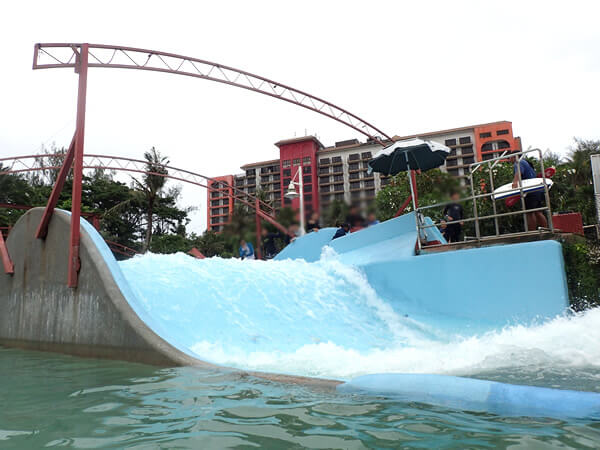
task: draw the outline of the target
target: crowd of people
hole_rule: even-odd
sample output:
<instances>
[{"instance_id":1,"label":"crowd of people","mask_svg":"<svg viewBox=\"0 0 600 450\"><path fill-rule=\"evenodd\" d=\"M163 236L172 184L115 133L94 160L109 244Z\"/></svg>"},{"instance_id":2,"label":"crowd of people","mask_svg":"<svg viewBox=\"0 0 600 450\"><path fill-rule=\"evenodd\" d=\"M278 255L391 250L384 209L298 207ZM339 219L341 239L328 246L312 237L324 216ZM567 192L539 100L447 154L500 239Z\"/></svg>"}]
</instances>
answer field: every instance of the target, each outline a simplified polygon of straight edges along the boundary
<instances>
[{"instance_id":1,"label":"crowd of people","mask_svg":"<svg viewBox=\"0 0 600 450\"><path fill-rule=\"evenodd\" d=\"M261 233L261 241L262 259L269 260L275 257L279 252L281 247L286 246L300 236L300 229L298 224L293 224L287 228L287 234L280 231L270 231L263 227ZM332 240L367 227L380 223L375 214L369 213L365 219L362 215L357 207L351 207L344 222L338 223ZM259 259L252 243L242 239L239 246L239 257L243 260L248 260ZM305 229L306 233L310 233L317 232L323 228L321 218L317 212L313 212L307 221Z\"/></svg>"},{"instance_id":2,"label":"crowd of people","mask_svg":"<svg viewBox=\"0 0 600 450\"><path fill-rule=\"evenodd\" d=\"M444 207L440 224L440 230L445 240L449 243L460 242L464 224L464 210L461 204L461 195L458 190L454 190L449 193L449 201ZM300 235L299 225L295 224L289 227L287 233L277 232L271 232L265 229L262 230L262 259L271 259L276 256L281 245L286 246ZM332 238L334 240L360 230L380 223L375 213L370 213L364 218L357 206L351 206L344 222L336 224L336 230ZM514 175L512 185L515 189L519 187L519 179L525 180L537 177L534 167L526 158L519 158L515 156L510 156L508 161L513 165ZM527 230L534 230L547 227L547 221L542 211L527 212ZM525 195L524 201L526 210L536 210L544 205L544 191L535 191ZM241 240L239 250L240 258L246 260L257 259L252 243ZM307 222L306 233L318 232L323 226L318 212L313 212Z\"/></svg>"}]
</instances>

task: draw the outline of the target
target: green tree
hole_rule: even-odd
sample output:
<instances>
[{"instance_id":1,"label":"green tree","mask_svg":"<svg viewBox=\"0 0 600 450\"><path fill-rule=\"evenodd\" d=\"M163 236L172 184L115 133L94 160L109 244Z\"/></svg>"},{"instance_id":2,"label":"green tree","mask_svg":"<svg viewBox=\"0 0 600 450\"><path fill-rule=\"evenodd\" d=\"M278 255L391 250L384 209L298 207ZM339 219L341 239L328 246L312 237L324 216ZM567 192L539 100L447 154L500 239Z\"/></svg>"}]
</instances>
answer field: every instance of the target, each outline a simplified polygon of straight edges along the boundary
<instances>
[{"instance_id":1,"label":"green tree","mask_svg":"<svg viewBox=\"0 0 600 450\"><path fill-rule=\"evenodd\" d=\"M349 211L349 206L343 201L337 200L333 200L325 211L322 218L323 225L327 227L336 227L341 225L345 221Z\"/></svg>"},{"instance_id":2,"label":"green tree","mask_svg":"<svg viewBox=\"0 0 600 450\"><path fill-rule=\"evenodd\" d=\"M168 158L161 155L159 151L153 147L144 153L144 158L146 161L145 170L150 173L144 174L142 183L134 179L134 182L138 189L144 194L146 202L145 206L146 212L146 230L143 247L143 253L149 249L153 231L153 225L154 209L158 198L166 182L165 175L169 174L165 167L169 162Z\"/></svg>"},{"instance_id":3,"label":"green tree","mask_svg":"<svg viewBox=\"0 0 600 450\"><path fill-rule=\"evenodd\" d=\"M459 183L458 179L438 169L433 169L416 175L419 206L424 206L431 205L445 201L452 190L459 189ZM388 185L381 190L377 195L375 199L378 218L381 220L387 220L393 217L401 206L410 195L410 186L408 180L408 173L402 172L393 177ZM405 212L412 212L412 201L406 209Z\"/></svg>"}]
</instances>

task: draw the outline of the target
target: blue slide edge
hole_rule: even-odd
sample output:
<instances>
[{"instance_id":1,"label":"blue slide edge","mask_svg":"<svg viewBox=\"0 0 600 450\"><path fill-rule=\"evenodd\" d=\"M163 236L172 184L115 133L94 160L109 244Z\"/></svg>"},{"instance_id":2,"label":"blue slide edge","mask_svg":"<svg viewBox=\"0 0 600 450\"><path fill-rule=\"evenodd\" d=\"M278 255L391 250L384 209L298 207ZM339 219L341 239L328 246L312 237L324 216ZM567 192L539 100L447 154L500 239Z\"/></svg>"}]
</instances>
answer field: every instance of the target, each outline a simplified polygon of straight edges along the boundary
<instances>
[{"instance_id":1,"label":"blue slide edge","mask_svg":"<svg viewBox=\"0 0 600 450\"><path fill-rule=\"evenodd\" d=\"M337 387L338 392L388 396L405 401L415 401L463 410L482 411L504 416L527 416L561 418L573 418L596 419L600 418L600 393L508 384L492 381L446 375L424 374L372 374L358 377Z\"/></svg>"}]
</instances>

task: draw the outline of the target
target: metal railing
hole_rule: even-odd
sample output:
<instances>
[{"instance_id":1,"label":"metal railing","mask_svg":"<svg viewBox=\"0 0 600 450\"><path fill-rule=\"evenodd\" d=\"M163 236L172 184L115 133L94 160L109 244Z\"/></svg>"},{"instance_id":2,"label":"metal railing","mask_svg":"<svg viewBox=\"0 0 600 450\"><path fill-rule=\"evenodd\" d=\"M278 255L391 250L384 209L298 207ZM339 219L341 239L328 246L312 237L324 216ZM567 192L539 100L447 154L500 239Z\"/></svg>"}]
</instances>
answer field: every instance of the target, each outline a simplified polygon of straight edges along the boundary
<instances>
[{"instance_id":1,"label":"metal railing","mask_svg":"<svg viewBox=\"0 0 600 450\"><path fill-rule=\"evenodd\" d=\"M417 229L419 238L417 244L419 251L425 245L421 242L426 233L427 229L442 225L461 224L474 222L475 237L465 237L466 241L480 241L501 236L514 236L538 233L545 231L553 232L552 215L548 188L542 152L538 149L533 149L520 152L510 153L506 151L499 156L488 160L472 163L469 167L469 176L471 195L460 199L459 203L472 201L473 217L450 221L442 221L425 224L423 211L446 206L455 202L442 202L417 208ZM521 209L498 214L496 203L499 199L494 198L494 176L493 169L500 162L512 157L517 157L516 164L518 179L518 194L520 198ZM520 164L518 164L524 155L537 152L541 165L541 169L545 199L545 206L530 209L526 209L525 197ZM524 232L517 232L501 233L498 219L516 215L523 215ZM474 174L486 166L489 176L490 192L476 194L473 179ZM548 228L539 228L535 230L528 230L527 213L546 212ZM477 200L491 198L493 214L480 216ZM494 234L482 236L480 224L484 220L494 220ZM425 247L435 247L445 244L432 244Z\"/></svg>"}]
</instances>

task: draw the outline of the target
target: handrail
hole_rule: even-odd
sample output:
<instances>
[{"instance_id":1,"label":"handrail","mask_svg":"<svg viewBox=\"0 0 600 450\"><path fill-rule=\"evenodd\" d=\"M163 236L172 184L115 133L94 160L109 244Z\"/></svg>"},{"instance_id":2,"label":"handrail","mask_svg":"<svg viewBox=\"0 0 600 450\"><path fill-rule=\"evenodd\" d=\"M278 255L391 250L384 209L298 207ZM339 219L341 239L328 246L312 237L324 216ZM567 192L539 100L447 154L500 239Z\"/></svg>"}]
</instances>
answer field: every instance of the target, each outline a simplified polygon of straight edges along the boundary
<instances>
[{"instance_id":1,"label":"handrail","mask_svg":"<svg viewBox=\"0 0 600 450\"><path fill-rule=\"evenodd\" d=\"M553 233L552 214L550 202L548 185L546 181L546 177L543 159L543 155L540 149L533 149L507 154L506 150L500 156L488 160L475 162L469 165L469 177L470 181L471 195L458 200L459 203L473 201L473 217L450 221L443 221L447 225L469 222L475 222L475 240L480 241L487 238L481 236L480 221L485 220L493 219L495 227L495 236L501 236L498 220L499 218L517 215L523 215L525 230L525 234L537 233L539 230L527 230L527 213L546 211L548 218L549 231ZM511 211L504 213L498 213L494 196L494 181L492 168L499 162L508 158L506 157L517 157L519 162L524 155L535 151L539 156L541 164L541 168L546 205L542 207L531 209L527 209L525 204L523 183L520 164L516 164L519 183L518 190L521 200L521 209L517 211ZM491 192L476 195L473 180L473 175L480 169L487 165L490 178L490 184ZM492 197L492 204L493 214L480 216L477 206L477 199ZM417 208L418 215L421 215L422 211L429 209L442 207L453 202L441 202ZM421 237L421 230L439 226L442 222L434 222L428 225L422 224L421 221L417 221L417 228L418 236ZM515 233L505 233L507 236Z\"/></svg>"}]
</instances>

